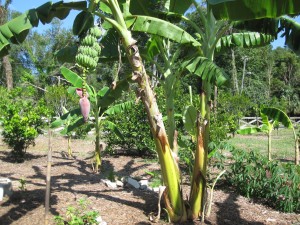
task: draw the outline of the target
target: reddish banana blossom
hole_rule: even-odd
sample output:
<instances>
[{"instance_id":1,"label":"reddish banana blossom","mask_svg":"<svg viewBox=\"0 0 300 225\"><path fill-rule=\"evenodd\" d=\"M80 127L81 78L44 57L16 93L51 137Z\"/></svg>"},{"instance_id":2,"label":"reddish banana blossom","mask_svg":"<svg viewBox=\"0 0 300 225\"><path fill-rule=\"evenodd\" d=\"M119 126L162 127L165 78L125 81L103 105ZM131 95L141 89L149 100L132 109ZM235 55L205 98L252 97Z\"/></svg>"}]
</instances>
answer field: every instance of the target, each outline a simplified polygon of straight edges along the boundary
<instances>
[{"instance_id":1,"label":"reddish banana blossom","mask_svg":"<svg viewBox=\"0 0 300 225\"><path fill-rule=\"evenodd\" d=\"M87 92L85 96L83 96L83 94L82 89L78 88L77 87L76 92L79 96L80 98L79 102L82 116L83 116L85 123L88 119L90 110L90 103L88 99L88 96Z\"/></svg>"}]
</instances>

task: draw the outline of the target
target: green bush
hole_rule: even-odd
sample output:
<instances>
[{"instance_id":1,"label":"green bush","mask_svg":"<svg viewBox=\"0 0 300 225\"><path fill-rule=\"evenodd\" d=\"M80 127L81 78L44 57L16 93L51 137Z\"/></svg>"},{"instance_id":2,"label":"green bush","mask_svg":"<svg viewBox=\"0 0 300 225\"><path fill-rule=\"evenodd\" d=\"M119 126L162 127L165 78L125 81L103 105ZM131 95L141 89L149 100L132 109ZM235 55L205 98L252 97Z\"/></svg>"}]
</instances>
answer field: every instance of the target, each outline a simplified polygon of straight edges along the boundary
<instances>
[{"instance_id":1,"label":"green bush","mask_svg":"<svg viewBox=\"0 0 300 225\"><path fill-rule=\"evenodd\" d=\"M107 148L108 152L113 153L115 149L121 149L127 151L128 154L138 155L153 154L155 150L154 142L152 136L148 123L146 113L143 109L142 103L140 102L132 106L131 108L127 109L122 113L109 116L108 120L116 124L121 132L124 138L123 140L117 137L115 133L111 132L105 133L104 135L108 145Z\"/></svg>"},{"instance_id":2,"label":"green bush","mask_svg":"<svg viewBox=\"0 0 300 225\"><path fill-rule=\"evenodd\" d=\"M231 152L232 154L232 161L229 167L229 170L227 174L227 181L237 189L242 194L248 197L255 198L259 198L272 207L284 212L300 212L300 166L289 163L281 163L277 161L268 161L268 159L259 153L254 151L249 152L242 150L232 148Z\"/></svg>"},{"instance_id":3,"label":"green bush","mask_svg":"<svg viewBox=\"0 0 300 225\"><path fill-rule=\"evenodd\" d=\"M63 108L71 109L77 107L78 107L79 103L78 97L74 95L69 94L67 90L67 87L61 85L59 86L49 86L46 88L47 92L45 92L45 99L47 107L54 116L60 116L64 114L63 112Z\"/></svg>"},{"instance_id":4,"label":"green bush","mask_svg":"<svg viewBox=\"0 0 300 225\"><path fill-rule=\"evenodd\" d=\"M88 201L84 199L80 199L77 206L68 206L65 218L64 217L59 215L54 217L55 223L57 225L66 225L64 224L71 225L89 225L96 224L98 223L97 218L99 217L99 213L96 211L88 211L88 207L89 203Z\"/></svg>"},{"instance_id":5,"label":"green bush","mask_svg":"<svg viewBox=\"0 0 300 225\"><path fill-rule=\"evenodd\" d=\"M13 100L13 96L17 95L18 89L17 91L10 93L10 103L2 106L4 110L3 111L2 123L3 129L2 133L4 142L8 144L8 146L12 148L12 155L14 159L19 162L23 162L26 150L30 145L34 145L34 141L37 136L42 133L41 129L44 125L45 121L42 117L47 115L48 111L43 102L34 103L34 101L15 98Z\"/></svg>"}]
</instances>

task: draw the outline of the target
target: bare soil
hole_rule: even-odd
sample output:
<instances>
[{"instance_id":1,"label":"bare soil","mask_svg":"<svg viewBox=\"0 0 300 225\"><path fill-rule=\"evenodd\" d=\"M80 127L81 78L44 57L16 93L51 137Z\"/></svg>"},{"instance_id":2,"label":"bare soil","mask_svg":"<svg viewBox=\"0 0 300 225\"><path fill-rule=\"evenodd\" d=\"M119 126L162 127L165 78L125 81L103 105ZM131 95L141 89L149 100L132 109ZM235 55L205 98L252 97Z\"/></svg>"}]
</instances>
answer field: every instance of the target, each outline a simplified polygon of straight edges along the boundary
<instances>
[{"instance_id":1,"label":"bare soil","mask_svg":"<svg viewBox=\"0 0 300 225\"><path fill-rule=\"evenodd\" d=\"M103 219L110 225L132 224L141 225L152 224L149 220L149 213L157 213L158 194L151 191L138 190L130 187L125 187L114 189L109 188L100 180L108 177L112 170L117 177L131 176L139 178L147 175L146 171L160 170L158 163L148 160L126 156L103 157L102 172L98 174L92 173L91 161L87 159L89 152L93 151L93 141L73 140L72 145L75 158L71 159L66 158L67 140L62 137L54 137L52 143L53 154L52 163L50 224L54 224L53 216L58 214L65 215L66 209L69 205L75 205L76 201L84 197L91 203L89 209L98 211ZM9 149L0 140L0 177L10 178L13 182L14 194L9 198L5 197L0 204L0 225L37 225L44 224L45 178L46 174L48 141L47 137L42 136L37 139L35 147L31 147L27 152L28 158L24 163L16 164L9 160ZM239 195L227 187L226 190L217 189L214 193L211 217L207 218L204 224L233 225L292 224L300 224L300 214L284 214L252 201ZM27 181L26 191L19 191L21 177ZM158 224L167 224L165 212ZM185 224L201 224L199 220L191 222ZM184 193L188 193L188 186L184 184Z\"/></svg>"}]
</instances>

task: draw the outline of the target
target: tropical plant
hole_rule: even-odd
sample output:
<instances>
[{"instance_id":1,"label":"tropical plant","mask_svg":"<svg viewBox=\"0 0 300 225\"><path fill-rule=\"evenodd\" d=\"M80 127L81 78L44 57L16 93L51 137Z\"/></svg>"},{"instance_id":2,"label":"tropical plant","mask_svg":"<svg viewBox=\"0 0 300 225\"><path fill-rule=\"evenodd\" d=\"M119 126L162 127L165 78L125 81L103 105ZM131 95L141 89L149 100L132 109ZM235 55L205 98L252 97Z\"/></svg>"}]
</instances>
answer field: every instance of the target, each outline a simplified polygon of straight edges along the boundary
<instances>
[{"instance_id":1,"label":"tropical plant","mask_svg":"<svg viewBox=\"0 0 300 225\"><path fill-rule=\"evenodd\" d=\"M89 115L84 112L78 108L67 112L51 124L52 128L60 126L65 126L61 133L64 134L70 135L72 131L83 125L88 122L88 126L87 129L91 129L95 128L95 145L94 160L95 166L94 171L98 171L101 164L101 145L100 141L101 135L100 131L104 126L113 131L119 138L123 139L123 137L117 126L112 122L106 119L105 115L111 115L122 112L121 111L132 106L132 102L124 102L119 104L111 105L116 99L122 95L122 92L128 89L128 84L126 80L116 83L116 86L110 88L108 87L104 87L98 92L91 86L86 86L87 90L87 94L92 103L91 112L93 119L89 118ZM77 92L81 96L82 89L84 81L80 76L68 69L64 67L62 67L61 71L66 80L70 82L74 87L70 87L68 91L71 93ZM69 155L72 153L69 149Z\"/></svg>"},{"instance_id":2,"label":"tropical plant","mask_svg":"<svg viewBox=\"0 0 300 225\"><path fill-rule=\"evenodd\" d=\"M292 128L294 131L295 145L296 143L295 149L296 147L295 154L295 162L297 165L298 158L299 156L297 155L298 149L296 142L297 144L297 137L291 121L287 115L281 110L277 108L270 107L266 107L261 110L261 116L263 125L260 127L248 127L238 130L237 133L242 134L251 134L259 132L266 132L268 136L268 159L272 161L271 152L272 154L271 141L271 136L272 132L277 124L279 123L283 124L286 128Z\"/></svg>"},{"instance_id":3,"label":"tropical plant","mask_svg":"<svg viewBox=\"0 0 300 225\"><path fill-rule=\"evenodd\" d=\"M65 217L60 215L54 217L55 224L58 225L66 225L64 224L73 225L84 225L97 224L99 221L100 215L99 217L99 212L92 210L88 210L88 207L90 203L85 199L79 199L76 206L71 206L73 205L68 206Z\"/></svg>"},{"instance_id":4,"label":"tropical plant","mask_svg":"<svg viewBox=\"0 0 300 225\"><path fill-rule=\"evenodd\" d=\"M164 20L156 18L160 15L156 10L147 10L156 5L155 9L170 9L169 12L179 13L190 6L191 1L169 1L163 2L153 1L136 1L98 0L89 2L88 8L86 2L66 3L61 2L53 4L49 3L28 12L8 23L0 27L4 37L0 47L1 53L7 52L10 44L8 38L16 43L23 41L26 36L26 32L40 20L44 23L50 21L55 15L62 19L66 17L71 9L85 10L85 13L80 13L77 20L75 18L75 34L85 33L90 27L90 22L94 15L98 16L104 21L103 26L109 29L102 41L108 45L111 35L120 35L117 39L122 41L123 48L133 71L131 78L137 84L139 95L145 107L162 169L162 176L166 190L164 196L165 205L171 220L175 222L184 221L190 218L197 218L202 215L204 203L205 183L209 137L211 90L213 86L221 77L216 67L212 65L215 48L237 45L249 46L267 43L271 40L271 36L254 33L251 35L242 33L221 38L230 25L219 22L214 18L231 15L236 19L254 19L268 17L275 17L286 14L299 13L300 7L295 0L288 3L296 7L286 7L272 1L256 1L256 7L249 6L249 0L239 1L208 1L207 12L207 18L205 18L201 9L196 7L209 32L198 31L202 36L203 43L207 43L206 47L199 49L200 43L182 29ZM195 119L197 126L196 130L197 142L191 192L188 207L183 202L180 185L180 174L178 166L174 159L163 121L162 115L157 104L155 94L149 82L149 77L144 66L136 41L132 36L131 31L145 32L165 37L182 44L190 44L199 51L204 53L205 59L197 53L197 57L192 58L183 64L189 71L201 77L199 94L200 98L200 108ZM64 51L72 54L66 54L68 60L75 58L77 48L69 48ZM227 13L231 8L221 7L225 4L233 4L234 14ZM114 49L110 47L105 48L107 54L117 50L116 45ZM85 94L83 94L84 102L86 106L88 105ZM262 7L273 10L260 10ZM272 7L277 4L283 7ZM11 27L16 28L11 33ZM286 32L290 38L291 32ZM148 14L145 17L139 14ZM274 14L268 14L274 10ZM152 3L163 3L154 5ZM285 24L290 24L288 20ZM17 26L7 26L13 24ZM116 87L116 83L111 86Z\"/></svg>"},{"instance_id":5,"label":"tropical plant","mask_svg":"<svg viewBox=\"0 0 300 225\"><path fill-rule=\"evenodd\" d=\"M227 169L226 178L226 182L234 186L239 193L248 197L263 199L264 203L283 212L294 212L296 213L300 211L299 196L300 171L298 165L294 165L290 163L281 163L278 161L269 161L266 157L255 151L248 152L242 149L231 148L230 152L232 156L230 159L231 163Z\"/></svg>"}]
</instances>

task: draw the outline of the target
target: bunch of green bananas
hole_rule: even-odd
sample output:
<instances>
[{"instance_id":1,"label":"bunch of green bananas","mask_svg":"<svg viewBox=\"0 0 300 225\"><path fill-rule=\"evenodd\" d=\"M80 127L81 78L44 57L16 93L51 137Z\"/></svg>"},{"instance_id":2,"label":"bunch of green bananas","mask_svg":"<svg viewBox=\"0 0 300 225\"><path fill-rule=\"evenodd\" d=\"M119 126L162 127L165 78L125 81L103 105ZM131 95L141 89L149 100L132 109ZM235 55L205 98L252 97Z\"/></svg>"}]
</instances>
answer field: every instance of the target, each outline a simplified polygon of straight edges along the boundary
<instances>
[{"instance_id":1,"label":"bunch of green bananas","mask_svg":"<svg viewBox=\"0 0 300 225\"><path fill-rule=\"evenodd\" d=\"M75 60L76 58L76 63L80 66L88 70L92 70L96 68L100 54L101 54L101 48L97 40L101 35L102 33L99 27L95 26L93 26L87 31L85 36L83 36L80 40L80 44Z\"/></svg>"}]
</instances>

